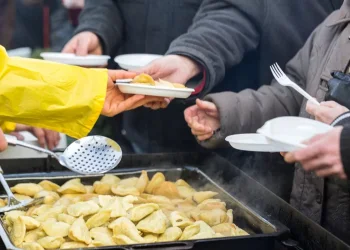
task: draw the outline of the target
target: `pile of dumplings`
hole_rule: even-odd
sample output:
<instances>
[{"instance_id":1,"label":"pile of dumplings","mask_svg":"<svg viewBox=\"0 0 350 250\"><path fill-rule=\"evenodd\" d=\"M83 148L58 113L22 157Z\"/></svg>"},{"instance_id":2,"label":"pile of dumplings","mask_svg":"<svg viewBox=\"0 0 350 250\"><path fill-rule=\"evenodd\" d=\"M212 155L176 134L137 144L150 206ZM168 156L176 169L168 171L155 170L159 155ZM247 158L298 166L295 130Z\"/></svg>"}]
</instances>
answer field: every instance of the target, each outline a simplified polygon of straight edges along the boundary
<instances>
[{"instance_id":1,"label":"pile of dumplings","mask_svg":"<svg viewBox=\"0 0 350 250\"><path fill-rule=\"evenodd\" d=\"M3 220L14 246L27 250L60 249L93 247L186 240L203 239L221 237L247 235L245 231L236 226L233 222L232 210L226 210L226 204L219 199L213 198L218 194L211 191L197 191L182 179L172 182L166 181L165 176L158 171L150 181L146 171L142 171L141 176L123 179L107 173L100 181L96 181L92 185L83 185L80 179L71 179L61 186L47 180L36 183L21 183L11 188L17 199L24 200L33 198L44 197L43 204L31 207L26 211L15 210L5 213ZM0 206L6 206L6 200L0 200Z\"/></svg>"}]
</instances>

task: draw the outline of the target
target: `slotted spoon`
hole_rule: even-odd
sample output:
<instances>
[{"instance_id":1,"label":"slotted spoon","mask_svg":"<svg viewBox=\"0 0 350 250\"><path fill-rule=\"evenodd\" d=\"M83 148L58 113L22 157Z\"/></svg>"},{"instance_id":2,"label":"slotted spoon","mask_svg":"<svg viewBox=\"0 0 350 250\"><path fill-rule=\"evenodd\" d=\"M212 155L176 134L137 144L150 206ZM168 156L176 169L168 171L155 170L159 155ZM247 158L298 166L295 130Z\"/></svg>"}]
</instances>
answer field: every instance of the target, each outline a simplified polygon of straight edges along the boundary
<instances>
[{"instance_id":1,"label":"slotted spoon","mask_svg":"<svg viewBox=\"0 0 350 250\"><path fill-rule=\"evenodd\" d=\"M6 181L4 177L3 176L3 171L1 167L0 168L0 181L7 195L7 206L0 208L0 213L7 212L13 210L19 210L27 207L32 206L39 204L43 202L44 197L43 197L32 199L21 201L17 200L13 194Z\"/></svg>"},{"instance_id":2,"label":"slotted spoon","mask_svg":"<svg viewBox=\"0 0 350 250\"><path fill-rule=\"evenodd\" d=\"M48 154L58 160L61 165L77 173L86 175L93 174L99 174L107 172L117 166L121 160L122 156L122 151L119 145L114 141L106 137L100 136L91 136L85 137L74 142L67 147L62 154L59 155L49 150L17 140L17 138L9 135L5 135L9 145L14 146L19 146L24 147Z\"/></svg>"}]
</instances>

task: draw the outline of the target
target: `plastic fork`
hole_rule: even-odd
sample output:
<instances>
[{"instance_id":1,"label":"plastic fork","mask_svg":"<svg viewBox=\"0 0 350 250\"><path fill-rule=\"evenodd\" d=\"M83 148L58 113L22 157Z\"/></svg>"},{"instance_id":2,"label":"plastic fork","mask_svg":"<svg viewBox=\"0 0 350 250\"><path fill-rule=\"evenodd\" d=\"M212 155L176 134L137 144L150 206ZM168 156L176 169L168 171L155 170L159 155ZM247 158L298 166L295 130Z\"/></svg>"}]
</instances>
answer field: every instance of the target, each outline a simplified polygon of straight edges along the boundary
<instances>
[{"instance_id":1,"label":"plastic fork","mask_svg":"<svg viewBox=\"0 0 350 250\"><path fill-rule=\"evenodd\" d=\"M269 67L274 77L278 82L280 84L284 86L292 87L294 89L302 95L307 99L313 103L317 105L320 105L320 103L311 96L299 86L295 83L291 81L288 77L279 66L277 63L274 64Z\"/></svg>"}]
</instances>

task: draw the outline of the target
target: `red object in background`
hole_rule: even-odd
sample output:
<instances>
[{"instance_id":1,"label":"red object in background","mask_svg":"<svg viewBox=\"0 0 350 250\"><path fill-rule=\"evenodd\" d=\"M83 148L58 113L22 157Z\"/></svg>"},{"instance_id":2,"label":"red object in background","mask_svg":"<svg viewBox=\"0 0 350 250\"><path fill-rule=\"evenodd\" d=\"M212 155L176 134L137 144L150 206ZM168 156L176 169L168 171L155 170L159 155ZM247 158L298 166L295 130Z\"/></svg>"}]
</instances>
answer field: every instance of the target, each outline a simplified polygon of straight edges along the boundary
<instances>
[{"instance_id":1,"label":"red object in background","mask_svg":"<svg viewBox=\"0 0 350 250\"><path fill-rule=\"evenodd\" d=\"M78 26L78 21L79 15L81 11L81 9L71 9L67 10L69 11L69 17L73 26L75 27Z\"/></svg>"},{"instance_id":2,"label":"red object in background","mask_svg":"<svg viewBox=\"0 0 350 250\"><path fill-rule=\"evenodd\" d=\"M44 4L43 11L43 47L46 49L50 48L50 9L48 5Z\"/></svg>"}]
</instances>

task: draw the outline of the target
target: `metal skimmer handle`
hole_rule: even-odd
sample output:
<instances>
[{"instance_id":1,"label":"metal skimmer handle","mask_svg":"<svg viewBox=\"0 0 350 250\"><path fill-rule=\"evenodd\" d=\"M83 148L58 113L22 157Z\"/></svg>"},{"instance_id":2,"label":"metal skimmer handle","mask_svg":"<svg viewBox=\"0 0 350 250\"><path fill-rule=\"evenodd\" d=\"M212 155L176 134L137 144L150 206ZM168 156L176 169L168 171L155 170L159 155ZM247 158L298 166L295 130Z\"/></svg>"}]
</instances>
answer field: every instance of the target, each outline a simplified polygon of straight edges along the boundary
<instances>
[{"instance_id":1,"label":"metal skimmer handle","mask_svg":"<svg viewBox=\"0 0 350 250\"><path fill-rule=\"evenodd\" d=\"M15 198L13 194L4 177L3 176L3 171L0 165L0 181L8 197L8 206L11 206L20 204L20 201L19 201Z\"/></svg>"},{"instance_id":2,"label":"metal skimmer handle","mask_svg":"<svg viewBox=\"0 0 350 250\"><path fill-rule=\"evenodd\" d=\"M9 145L16 146L20 146L34 150L40 152L45 153L59 160L59 156L57 155L53 152L49 150L27 143L17 140L18 139L14 136L9 135L5 135L5 137Z\"/></svg>"}]
</instances>

